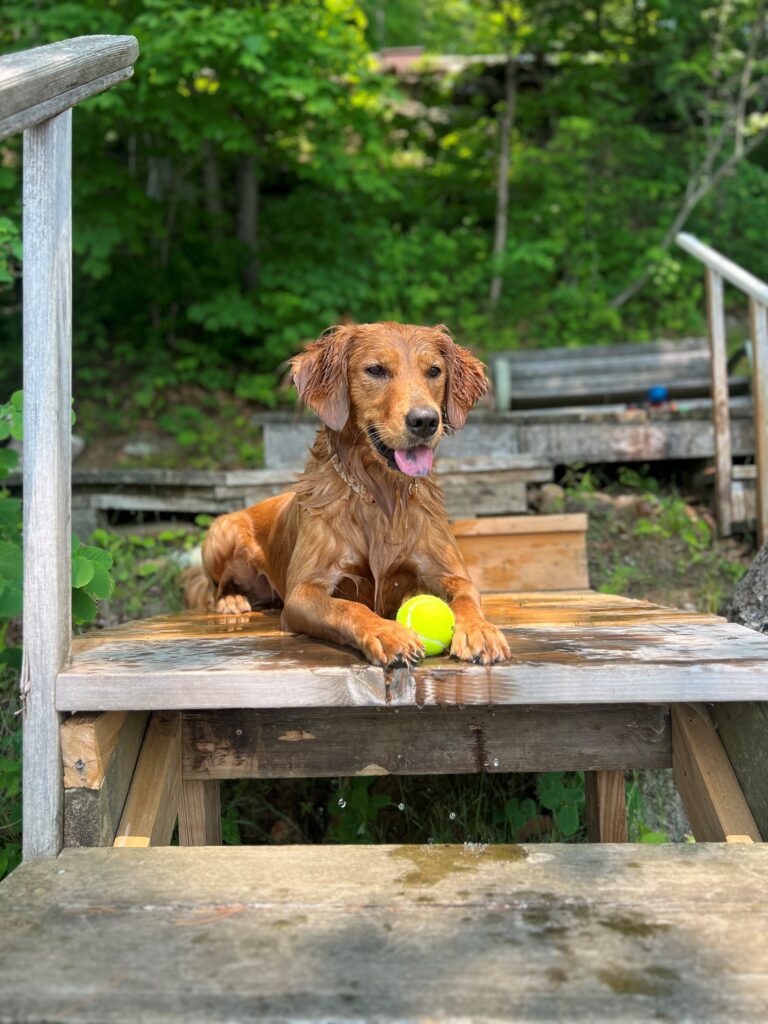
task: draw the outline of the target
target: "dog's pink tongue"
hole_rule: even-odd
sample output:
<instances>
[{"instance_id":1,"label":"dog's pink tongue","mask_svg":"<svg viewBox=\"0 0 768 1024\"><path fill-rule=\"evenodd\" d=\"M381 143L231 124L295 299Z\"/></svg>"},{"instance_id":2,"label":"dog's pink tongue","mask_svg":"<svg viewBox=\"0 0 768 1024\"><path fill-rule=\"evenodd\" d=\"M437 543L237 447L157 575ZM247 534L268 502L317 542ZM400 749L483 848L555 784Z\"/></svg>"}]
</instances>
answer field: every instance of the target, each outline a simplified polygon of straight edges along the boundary
<instances>
[{"instance_id":1,"label":"dog's pink tongue","mask_svg":"<svg viewBox=\"0 0 768 1024\"><path fill-rule=\"evenodd\" d=\"M432 449L424 446L403 450L394 450L394 459L399 469L405 474L410 476L421 477L428 476L432 469L434 453Z\"/></svg>"}]
</instances>

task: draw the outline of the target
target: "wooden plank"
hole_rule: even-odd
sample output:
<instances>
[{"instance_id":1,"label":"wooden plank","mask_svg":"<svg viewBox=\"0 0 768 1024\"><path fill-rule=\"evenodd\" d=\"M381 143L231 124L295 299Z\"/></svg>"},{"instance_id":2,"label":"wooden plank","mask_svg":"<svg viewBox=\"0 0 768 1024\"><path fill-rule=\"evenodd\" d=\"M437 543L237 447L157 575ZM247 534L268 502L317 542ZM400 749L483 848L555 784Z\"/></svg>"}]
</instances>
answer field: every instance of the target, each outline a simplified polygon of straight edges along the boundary
<instances>
[{"instance_id":1,"label":"wooden plank","mask_svg":"<svg viewBox=\"0 0 768 1024\"><path fill-rule=\"evenodd\" d=\"M768 539L768 307L754 299L750 299L750 314L753 355L753 384L752 388L754 407L755 441L755 461L757 469L757 532L759 546Z\"/></svg>"},{"instance_id":2,"label":"wooden plank","mask_svg":"<svg viewBox=\"0 0 768 1024\"><path fill-rule=\"evenodd\" d=\"M152 715L144 740L114 843L115 847L143 847L168 844L171 839L179 808L181 777L181 718L177 712L159 712Z\"/></svg>"},{"instance_id":3,"label":"wooden plank","mask_svg":"<svg viewBox=\"0 0 768 1024\"><path fill-rule=\"evenodd\" d=\"M768 836L768 704L763 703L734 703L713 705L712 712L723 745L734 770L738 782L762 837Z\"/></svg>"},{"instance_id":4,"label":"wooden plank","mask_svg":"<svg viewBox=\"0 0 768 1024\"><path fill-rule=\"evenodd\" d=\"M379 669L366 663L352 650L281 632L279 613L266 611L242 616L193 615L161 618L78 639L71 665L58 675L57 706L62 710L182 709L242 707L385 706L463 704L570 704L753 700L764 698L768 637L715 617L660 608L650 604L585 592L573 594L488 595L483 602L490 620L506 628L513 659L489 669L443 658L426 659L416 671Z\"/></svg>"},{"instance_id":5,"label":"wooden plank","mask_svg":"<svg viewBox=\"0 0 768 1024\"><path fill-rule=\"evenodd\" d=\"M82 101L132 77L133 69L129 67L74 88L36 105L14 114L0 122L0 139L23 131L77 105Z\"/></svg>"},{"instance_id":6,"label":"wooden plank","mask_svg":"<svg viewBox=\"0 0 768 1024\"><path fill-rule=\"evenodd\" d=\"M696 236L685 232L677 234L675 241L683 249L698 259L706 266L711 268L742 291L764 304L768 304L768 285L711 247L700 241Z\"/></svg>"},{"instance_id":7,"label":"wooden plank","mask_svg":"<svg viewBox=\"0 0 768 1024\"><path fill-rule=\"evenodd\" d=\"M582 706L491 708L316 709L275 711L241 710L185 712L183 723L183 779L188 780L245 778L272 778L481 773L671 767L671 753L668 712L664 707L641 705L589 707Z\"/></svg>"},{"instance_id":8,"label":"wooden plank","mask_svg":"<svg viewBox=\"0 0 768 1024\"><path fill-rule=\"evenodd\" d=\"M62 744L65 768L64 815L64 846L82 846L113 845L137 762L148 719L147 711L127 712L110 712L97 716L79 713L62 725ZM108 720L103 729L86 730L87 719L94 718ZM80 721L74 730L78 735L77 743L67 732L67 727L74 718ZM112 722L120 720L119 730L112 738Z\"/></svg>"},{"instance_id":9,"label":"wooden plank","mask_svg":"<svg viewBox=\"0 0 768 1024\"><path fill-rule=\"evenodd\" d=\"M681 796L686 813L697 841L742 841L761 842L761 837L713 723L700 710L687 705L679 705L672 708L672 747L674 780Z\"/></svg>"},{"instance_id":10,"label":"wooden plank","mask_svg":"<svg viewBox=\"0 0 768 1024\"><path fill-rule=\"evenodd\" d=\"M77 37L10 54L0 57L0 129L5 120L30 108L36 107L72 90L82 88L130 67L138 57L138 43L132 35L93 35ZM81 99L92 94L86 91Z\"/></svg>"},{"instance_id":11,"label":"wooden plank","mask_svg":"<svg viewBox=\"0 0 768 1024\"><path fill-rule=\"evenodd\" d=\"M715 1024L727 1021L764 1021L768 1012L768 944L760 939L768 929L768 850L765 845L665 844L660 846L563 844L485 847L478 844L465 847L313 846L66 851L55 863L22 865L0 888L5 941L0 966L3 1013L10 1020L105 1024L138 1019L160 1024L218 1024L256 1018L273 1021L477 1022L596 1021L636 1023L659 1019ZM88 936L88 956L72 956L73 934Z\"/></svg>"},{"instance_id":12,"label":"wooden plank","mask_svg":"<svg viewBox=\"0 0 768 1024\"><path fill-rule=\"evenodd\" d=\"M24 280L23 299L24 377L24 662L21 685L23 714L24 857L56 856L62 844L62 764L59 743L59 717L54 708L55 679L68 658L71 624L70 619L71 309L71 112L65 112L24 134L23 200Z\"/></svg>"},{"instance_id":13,"label":"wooden plank","mask_svg":"<svg viewBox=\"0 0 768 1024\"><path fill-rule=\"evenodd\" d=\"M587 588L589 583L585 532L554 532L545 531L541 533L517 531L508 535L498 534L461 535L457 538L459 549L472 581L483 593L504 592L514 589L534 590L538 588L545 590Z\"/></svg>"},{"instance_id":14,"label":"wooden plank","mask_svg":"<svg viewBox=\"0 0 768 1024\"><path fill-rule=\"evenodd\" d=\"M627 821L626 788L623 770L602 770L600 771L587 771L585 775L585 788L588 838L590 842L609 843L628 843Z\"/></svg>"},{"instance_id":15,"label":"wooden plank","mask_svg":"<svg viewBox=\"0 0 768 1024\"><path fill-rule=\"evenodd\" d=\"M712 396L712 409L715 438L715 462L716 466L715 499L718 525L721 536L730 536L732 526L731 495L732 455L731 450L726 336L722 277L707 267L706 277Z\"/></svg>"},{"instance_id":16,"label":"wooden plank","mask_svg":"<svg viewBox=\"0 0 768 1024\"><path fill-rule=\"evenodd\" d=\"M549 533L577 532L586 533L589 518L583 513L536 516L492 517L477 519L459 520L451 524L453 532L457 538L482 536L544 534Z\"/></svg>"},{"instance_id":17,"label":"wooden plank","mask_svg":"<svg viewBox=\"0 0 768 1024\"><path fill-rule=\"evenodd\" d=\"M181 787L181 796L179 808L179 846L208 846L221 844L221 821L220 788L218 780L183 780Z\"/></svg>"}]
</instances>

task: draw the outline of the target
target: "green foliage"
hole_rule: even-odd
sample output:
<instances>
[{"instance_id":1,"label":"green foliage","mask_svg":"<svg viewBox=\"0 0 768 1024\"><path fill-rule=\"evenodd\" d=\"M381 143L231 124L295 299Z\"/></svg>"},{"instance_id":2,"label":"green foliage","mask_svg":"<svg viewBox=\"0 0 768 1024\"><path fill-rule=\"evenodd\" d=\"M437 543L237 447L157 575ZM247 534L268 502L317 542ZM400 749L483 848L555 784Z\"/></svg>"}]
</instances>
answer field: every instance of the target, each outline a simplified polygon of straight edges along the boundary
<instances>
[{"instance_id":1,"label":"green foliage","mask_svg":"<svg viewBox=\"0 0 768 1024\"><path fill-rule=\"evenodd\" d=\"M142 50L133 79L83 104L75 133L76 364L79 388L91 398L119 375L133 377L136 402L142 409L186 382L269 406L277 402L276 368L301 345L340 318L448 322L461 337L485 350L520 345L571 345L701 330L702 276L698 264L664 246L664 235L713 132L727 115L717 84L735 79L748 42L757 0L741 2L719 28L704 1L652 0L642 5L619 0L594 8L580 0L538 6L492 0L393 0L385 5L353 0L266 0L262 4L161 0L12 2L5 3L0 39L11 50L89 32L136 33ZM509 240L500 262L506 285L493 317L486 309L495 211L499 114L504 106L502 68L471 63L459 72L425 72L405 81L378 73L371 49L392 41L424 44L435 52L526 54L511 142ZM768 225L765 149L757 149L698 206L688 226L763 277L768 269L763 241ZM0 366L12 373L18 369L19 142L10 140L0 170ZM651 275L648 287L621 310L611 301L644 269ZM759 131L761 84L746 110L751 132Z\"/></svg>"}]
</instances>

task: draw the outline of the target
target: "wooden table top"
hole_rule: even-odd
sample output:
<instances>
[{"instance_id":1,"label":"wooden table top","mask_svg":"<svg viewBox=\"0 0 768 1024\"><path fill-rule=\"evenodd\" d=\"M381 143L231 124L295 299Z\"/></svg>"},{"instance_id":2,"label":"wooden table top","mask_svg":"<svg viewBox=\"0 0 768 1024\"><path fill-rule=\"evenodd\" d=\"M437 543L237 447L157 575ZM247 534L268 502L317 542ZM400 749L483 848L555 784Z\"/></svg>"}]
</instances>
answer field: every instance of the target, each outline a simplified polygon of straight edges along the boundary
<instances>
[{"instance_id":1,"label":"wooden table top","mask_svg":"<svg viewBox=\"0 0 768 1024\"><path fill-rule=\"evenodd\" d=\"M647 602L584 591L485 595L482 603L489 618L505 630L513 653L510 662L490 668L457 662L445 657L427 659L412 673L406 669L386 670L369 665L353 650L279 631L279 612L255 612L244 616L186 615L137 620L109 630L88 633L73 639L71 664L58 676L56 708L63 711L96 710L466 705L513 705L708 702L768 699L768 637L714 616L660 607Z\"/></svg>"}]
</instances>

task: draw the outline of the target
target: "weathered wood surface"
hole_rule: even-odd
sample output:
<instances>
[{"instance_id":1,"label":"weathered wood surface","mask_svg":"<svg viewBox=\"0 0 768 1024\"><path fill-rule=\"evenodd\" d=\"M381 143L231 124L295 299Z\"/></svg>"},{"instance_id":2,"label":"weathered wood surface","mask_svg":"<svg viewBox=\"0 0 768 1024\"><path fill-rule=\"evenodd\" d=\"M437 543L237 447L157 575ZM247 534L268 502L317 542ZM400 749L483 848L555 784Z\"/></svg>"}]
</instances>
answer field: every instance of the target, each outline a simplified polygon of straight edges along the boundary
<instances>
[{"instance_id":1,"label":"weathered wood surface","mask_svg":"<svg viewBox=\"0 0 768 1024\"><path fill-rule=\"evenodd\" d=\"M735 703L712 705L712 716L717 726L718 732L740 786L760 833L764 838L768 837L768 704L764 703Z\"/></svg>"},{"instance_id":2,"label":"weathered wood surface","mask_svg":"<svg viewBox=\"0 0 768 1024\"><path fill-rule=\"evenodd\" d=\"M594 408L492 414L476 410L458 434L442 439L439 450L446 458L462 460L480 456L501 457L521 454L553 464L702 459L712 458L715 453L715 434L711 416L711 404L694 401L695 413L650 413L605 412ZM258 417L264 432L265 465L269 468L304 465L319 422L310 414L269 414ZM731 400L732 453L738 457L754 453L754 434L750 403L740 399Z\"/></svg>"},{"instance_id":3,"label":"weathered wood surface","mask_svg":"<svg viewBox=\"0 0 768 1024\"><path fill-rule=\"evenodd\" d=\"M709 339L713 424L715 436L715 465L716 469L715 488L716 508L718 525L721 536L730 536L732 523L731 488L732 463L729 406L729 389L727 365L727 342L725 330L725 315L723 301L723 278L708 267L706 275L707 309Z\"/></svg>"},{"instance_id":4,"label":"weathered wood surface","mask_svg":"<svg viewBox=\"0 0 768 1024\"><path fill-rule=\"evenodd\" d=\"M182 780L179 809L179 846L209 846L221 844L221 821L220 788L218 781Z\"/></svg>"},{"instance_id":5,"label":"weathered wood surface","mask_svg":"<svg viewBox=\"0 0 768 1024\"><path fill-rule=\"evenodd\" d=\"M74 640L72 664L58 676L57 707L61 710L177 709L435 705L664 703L702 701L755 700L765 696L768 676L768 637L714 617L662 608L651 603L586 592L546 594L486 595L483 604L490 619L505 629L512 651L512 661L489 669L442 658L428 659L412 674L403 668L389 671L371 666L351 650L280 632L278 612L258 612L243 616L181 615L134 622L112 630L89 634Z\"/></svg>"},{"instance_id":6,"label":"weathered wood surface","mask_svg":"<svg viewBox=\"0 0 768 1024\"><path fill-rule=\"evenodd\" d=\"M71 431L71 114L70 110L24 133L23 227L24 428L26 454L24 461L24 662L21 681L24 736L24 857L55 856L62 844L62 765L59 744L59 718L54 708L55 679L68 657L71 624L70 605L70 519L69 515Z\"/></svg>"},{"instance_id":7,"label":"weathered wood surface","mask_svg":"<svg viewBox=\"0 0 768 1024\"><path fill-rule=\"evenodd\" d=\"M587 402L596 404L618 400L644 400L648 389L656 385L666 386L672 397L708 396L710 387L710 351L705 337L579 348L520 350L492 354L491 363L494 379L510 380L512 406L517 408L551 404L560 406L569 402ZM746 390L746 379L736 377L731 380L732 390ZM510 408L499 401L505 389L497 397L497 409Z\"/></svg>"},{"instance_id":8,"label":"weathered wood surface","mask_svg":"<svg viewBox=\"0 0 768 1024\"><path fill-rule=\"evenodd\" d=\"M624 770L603 770L601 771L588 771L585 776L585 788L588 841L598 843L628 843L626 791Z\"/></svg>"},{"instance_id":9,"label":"weathered wood surface","mask_svg":"<svg viewBox=\"0 0 768 1024\"><path fill-rule=\"evenodd\" d=\"M147 712L80 713L65 720L61 728L64 775L64 846L112 845L115 837L136 765L149 716Z\"/></svg>"},{"instance_id":10,"label":"weathered wood surface","mask_svg":"<svg viewBox=\"0 0 768 1024\"><path fill-rule=\"evenodd\" d=\"M254 710L192 711L183 714L182 773L185 780L245 778L270 778L479 773L671 767L671 747L668 708L644 705L607 706L339 709L263 711Z\"/></svg>"},{"instance_id":11,"label":"weathered wood surface","mask_svg":"<svg viewBox=\"0 0 768 1024\"><path fill-rule=\"evenodd\" d=\"M475 585L482 593L519 591L587 589L589 585L586 538L587 516L582 514L543 516L491 517L456 521L452 527L465 564Z\"/></svg>"},{"instance_id":12,"label":"weathered wood surface","mask_svg":"<svg viewBox=\"0 0 768 1024\"><path fill-rule=\"evenodd\" d=\"M178 814L181 784L181 721L178 712L165 711L152 714L144 739L114 843L115 847L144 847L169 844Z\"/></svg>"},{"instance_id":13,"label":"weathered wood surface","mask_svg":"<svg viewBox=\"0 0 768 1024\"><path fill-rule=\"evenodd\" d=\"M300 467L278 469L225 471L220 472L153 469L79 470L73 472L73 514L82 533L86 533L104 523L104 514L110 511L150 512L165 515L196 513L219 514L248 506L293 488ZM525 456L510 456L502 458L485 457L438 460L436 473L446 499L446 506L451 517L502 515L526 511L526 484L552 481L553 465L544 459ZM11 490L21 491L21 475L13 474L8 481Z\"/></svg>"},{"instance_id":14,"label":"weathered wood surface","mask_svg":"<svg viewBox=\"0 0 768 1024\"><path fill-rule=\"evenodd\" d=\"M696 840L703 842L761 842L761 836L715 727L706 710L681 705L672 708L672 747L674 780Z\"/></svg>"},{"instance_id":15,"label":"weathered wood surface","mask_svg":"<svg viewBox=\"0 0 768 1024\"><path fill-rule=\"evenodd\" d=\"M644 1024L651 1019L717 1024L725 1021L764 1022L768 1015L768 883L768 850L764 845L686 844L649 847L540 844L508 847L266 847L65 851L56 862L25 864L0 885L0 905L5 939L0 964L0 1021L108 1024L133 1020L214 1024L258 1020L282 1022L414 1021L541 1024L544 1020ZM73 955L73 941L87 941L87 955Z\"/></svg>"},{"instance_id":16,"label":"weathered wood surface","mask_svg":"<svg viewBox=\"0 0 768 1024\"><path fill-rule=\"evenodd\" d=\"M73 38L0 57L0 138L25 129L64 110L130 76L131 66L138 57L138 44L133 36L92 35Z\"/></svg>"}]
</instances>

